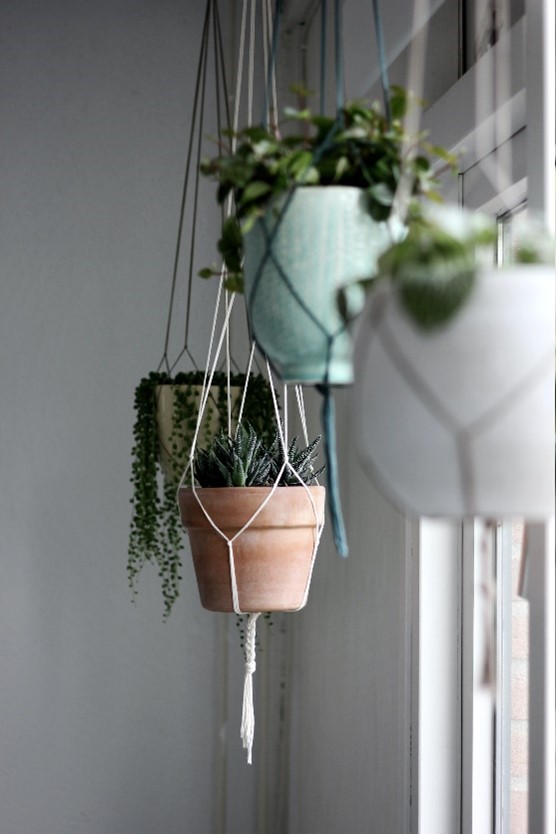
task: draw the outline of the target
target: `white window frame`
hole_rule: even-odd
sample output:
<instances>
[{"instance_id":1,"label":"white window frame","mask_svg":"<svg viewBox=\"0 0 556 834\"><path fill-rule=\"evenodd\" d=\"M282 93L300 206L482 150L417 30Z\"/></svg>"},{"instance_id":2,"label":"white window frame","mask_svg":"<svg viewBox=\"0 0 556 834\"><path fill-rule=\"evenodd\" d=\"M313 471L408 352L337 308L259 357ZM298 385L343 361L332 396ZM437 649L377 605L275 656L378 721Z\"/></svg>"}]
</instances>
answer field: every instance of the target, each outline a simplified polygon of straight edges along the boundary
<instances>
[{"instance_id":1,"label":"white window frame","mask_svg":"<svg viewBox=\"0 0 556 834\"><path fill-rule=\"evenodd\" d=\"M507 834L509 813L508 771L509 763L507 715L499 714L493 751L488 749L492 735L484 731L488 713L477 685L476 657L481 650L480 635L476 628L478 595L474 591L480 567L476 524L458 528L445 522L422 519L415 523L413 536L418 542L419 598L414 617L414 630L419 635L413 659L413 687L418 701L417 726L418 752L412 765L413 795L411 831L418 834ZM465 172L469 170L502 143L510 140L529 124L527 132L526 170L512 171L512 183L501 196L492 186L472 206L494 213L523 201L528 192L530 207L543 210L549 228L554 228L554 177L548 166L554 164L554 95L550 88L554 74L554 6L551 0L527 0L527 21L521 20L425 114L425 125L439 144L458 150L465 148ZM554 834L555 804L555 620L554 519L547 522L528 525L528 568L525 594L530 603L530 658L529 761L533 763L529 780L529 834ZM511 55L513 71L505 100L499 103L498 119L475 112L475 89L479 72L488 78L498 51ZM485 782L485 764L495 753L501 773L487 798L481 789ZM508 668L508 631L499 635L496 648L499 670ZM507 607L508 582L507 567L501 581L503 593L496 604ZM496 544L503 552L509 550L503 526L496 531ZM499 678L497 698L507 698L507 676ZM525 75L529 83L529 97L525 100Z\"/></svg>"}]
</instances>

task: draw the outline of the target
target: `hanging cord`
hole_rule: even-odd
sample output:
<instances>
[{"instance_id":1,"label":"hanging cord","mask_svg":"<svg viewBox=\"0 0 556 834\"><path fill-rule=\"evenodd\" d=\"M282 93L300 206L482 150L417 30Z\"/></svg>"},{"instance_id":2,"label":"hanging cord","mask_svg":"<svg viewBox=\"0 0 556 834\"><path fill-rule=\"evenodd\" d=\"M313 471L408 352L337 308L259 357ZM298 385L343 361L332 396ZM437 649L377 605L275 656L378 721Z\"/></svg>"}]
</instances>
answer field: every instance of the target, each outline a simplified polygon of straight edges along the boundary
<instances>
[{"instance_id":1,"label":"hanging cord","mask_svg":"<svg viewBox=\"0 0 556 834\"><path fill-rule=\"evenodd\" d=\"M274 22L272 28L272 41L271 45L270 58L267 69L267 74L264 99L262 125L266 130L269 126L269 115L271 92L273 88L273 79L275 79L276 61L279 29L283 10L283 0L276 0L274 18Z\"/></svg>"},{"instance_id":2,"label":"hanging cord","mask_svg":"<svg viewBox=\"0 0 556 834\"><path fill-rule=\"evenodd\" d=\"M321 419L325 437L325 444L327 467L328 504L330 509L334 540L337 552L341 557L346 558L349 554L349 550L342 511L339 487L336 441L336 429L335 410L333 394L329 384L315 386L323 398L321 414Z\"/></svg>"},{"instance_id":3,"label":"hanging cord","mask_svg":"<svg viewBox=\"0 0 556 834\"><path fill-rule=\"evenodd\" d=\"M324 519L320 521L315 501L308 487L302 480L289 460L287 447L288 429L288 407L287 386L283 387L284 417L281 421L275 386L270 366L267 362L268 376L274 405L276 422L284 459L276 478L275 483L257 509L241 528L230 538L216 525L203 505L201 498L193 480L192 490L197 502L210 525L226 542L228 551L230 578L233 607L236 614L242 614L234 556L234 543L253 522L273 497L286 467L297 476L301 486L305 489L315 517L315 532L309 570L300 609L306 604L317 552L324 526ZM248 763L252 764L252 751L255 723L253 693L253 676L256 669L255 655L256 625L260 612L249 613L247 628L245 650L246 656L241 729L241 736L244 748L248 750ZM219 339L212 369L205 381L205 385L201 399L200 414L192 446L187 472L190 467L193 472L193 464L200 422L208 397L211 382L225 337L232 306L230 302L228 309L223 331ZM296 390L297 401L300 406L300 417L305 428L305 411L300 390ZM179 489L183 486L184 474Z\"/></svg>"},{"instance_id":4,"label":"hanging cord","mask_svg":"<svg viewBox=\"0 0 556 834\"><path fill-rule=\"evenodd\" d=\"M270 366L267 364L270 385L275 409L276 421L283 453L284 461L277 475L274 485L261 504L239 531L230 539L215 524L204 507L193 482L193 492L200 507L211 526L227 543L233 607L236 614L242 614L237 583L234 554L234 543L252 523L271 499L286 468L296 475L307 494L315 517L315 532L310 566L302 600L299 609L303 608L307 601L316 555L324 526L324 519L320 521L314 499L308 487L302 480L288 459L287 449L288 425L287 386L283 386L284 416L283 424L280 418L277 396ZM247 751L247 763L252 764L252 750L254 738L255 722L253 691L253 676L256 670L256 624L261 612L251 612L248 617L245 646L245 664L241 727L240 732L243 746ZM303 424L305 419L304 406L300 406L300 414ZM191 453L191 468L196 442L197 431ZM201 414L207 399L203 391ZM298 403L302 402L301 392L296 391ZM223 335L218 342L222 345Z\"/></svg>"},{"instance_id":5,"label":"hanging cord","mask_svg":"<svg viewBox=\"0 0 556 834\"><path fill-rule=\"evenodd\" d=\"M295 392L302 428L305 445L307 446L309 445L309 441L306 417L305 407L303 397L303 390L301 385L297 384L295 387Z\"/></svg>"},{"instance_id":6,"label":"hanging cord","mask_svg":"<svg viewBox=\"0 0 556 834\"><path fill-rule=\"evenodd\" d=\"M323 385L315 386L324 397L321 416L324 435L327 466L328 503L330 510L336 548L340 556L347 557L349 553L338 484L338 472L336 446L336 428L334 402L331 387L325 380ZM305 311L308 316L325 336L327 341L327 352L326 367L329 367L331 350L336 335L342 332L345 326L343 324L336 334L329 334L300 296L279 263L272 254L272 240L280 223L283 219L288 204L287 202L271 234L267 236L266 251L258 268L248 306L252 305L255 292L260 281L264 266L268 258L272 260L284 283L301 308Z\"/></svg>"},{"instance_id":7,"label":"hanging cord","mask_svg":"<svg viewBox=\"0 0 556 834\"><path fill-rule=\"evenodd\" d=\"M265 250L257 269L250 294L246 300L249 313L249 319L253 322L253 304L261 282L264 269L268 261L272 262L285 286L308 318L325 337L327 356L326 365L328 369L333 342L344 331L347 325L341 324L336 333L329 333L299 293L273 252L272 245L297 189L293 188L287 196L283 207L271 230L267 228L264 218L261 218L261 227L265 236ZM348 555L348 548L337 480L337 465L335 424L333 396L329 386L326 382L322 390L326 391L322 416L327 464L328 499L334 531L334 537L338 553L344 557ZM344 90L342 22L340 0L335 0L336 93L337 113L336 121L320 146L315 151L307 170L325 153L343 124ZM272 46L268 76L270 79L275 67L277 42L276 37L281 3L277 2ZM321 27L321 37L326 37L326 27ZM265 118L267 118L268 96L265 102Z\"/></svg>"},{"instance_id":8,"label":"hanging cord","mask_svg":"<svg viewBox=\"0 0 556 834\"><path fill-rule=\"evenodd\" d=\"M206 85L208 58L208 41L204 58L202 82L198 134L196 153L196 157L197 163L195 169L193 206L190 239L186 310L186 317L184 337L184 349L188 349L190 320L191 316L191 301L193 278L193 269L195 253L195 244L197 233L197 220L199 196L200 168L199 161L200 161L203 138L204 113L206 96Z\"/></svg>"},{"instance_id":9,"label":"hanging cord","mask_svg":"<svg viewBox=\"0 0 556 834\"><path fill-rule=\"evenodd\" d=\"M262 59L263 61L262 66L266 69L269 65L269 48L271 40L271 28L270 24L271 12L269 15L269 9L267 0L263 0L262 5L262 48L263 54Z\"/></svg>"},{"instance_id":10,"label":"hanging cord","mask_svg":"<svg viewBox=\"0 0 556 834\"><path fill-rule=\"evenodd\" d=\"M391 116L390 95L390 87L388 77L385 48L382 24L379 5L379 0L372 0L376 38L379 61L381 85L382 90L385 114L389 126L392 120Z\"/></svg>"},{"instance_id":11,"label":"hanging cord","mask_svg":"<svg viewBox=\"0 0 556 834\"><path fill-rule=\"evenodd\" d=\"M253 117L253 107L254 85L253 81L254 77L255 57L256 9L256 0L251 0L251 11L250 18L249 41L248 64L248 72L247 107L247 123L251 125Z\"/></svg>"},{"instance_id":12,"label":"hanging cord","mask_svg":"<svg viewBox=\"0 0 556 834\"><path fill-rule=\"evenodd\" d=\"M343 39L343 20L340 0L335 0L334 6L335 18L335 68L336 90L336 105L337 117L341 124L344 125L344 113L345 93L344 70Z\"/></svg>"},{"instance_id":13,"label":"hanging cord","mask_svg":"<svg viewBox=\"0 0 556 834\"><path fill-rule=\"evenodd\" d=\"M277 87L276 70L272 74L272 103L269 114L272 124L272 117L277 124L278 118L278 106ZM265 16L267 20L267 26L270 36L267 43L271 43L273 39L275 25L272 13L272 4L271 0L266 0L266 3L264 7L266 13ZM267 58L265 58L265 67L267 64Z\"/></svg>"},{"instance_id":14,"label":"hanging cord","mask_svg":"<svg viewBox=\"0 0 556 834\"><path fill-rule=\"evenodd\" d=\"M255 718L253 692L253 676L256 669L256 626L260 613L251 613L248 617L245 641L245 668L241 728L240 733L243 746L247 751L247 763L252 765L252 751L255 727Z\"/></svg>"},{"instance_id":15,"label":"hanging cord","mask_svg":"<svg viewBox=\"0 0 556 834\"><path fill-rule=\"evenodd\" d=\"M325 111L326 94L327 68L326 54L327 52L327 0L322 0L321 5L321 22L320 45L320 103L319 110L321 115L324 115Z\"/></svg>"},{"instance_id":16,"label":"hanging cord","mask_svg":"<svg viewBox=\"0 0 556 834\"><path fill-rule=\"evenodd\" d=\"M224 114L226 126L231 126L221 24L218 4L217 0L208 0L205 12L191 120L191 126L182 194L173 269L169 309L166 330L163 356L157 370L164 365L170 374L185 353L189 357L193 365L197 369L197 363L189 348L189 336L194 264L196 243L200 177L200 162L205 115L206 89L209 52L209 45L211 37L211 19L214 56L214 73L217 131L220 136L222 132L222 110ZM186 301L186 315L183 347L171 364L168 356L170 336L172 328L178 275L185 222L185 211L190 184L191 164L196 156L195 175L193 186L192 215L189 243L189 259ZM236 367L228 349L228 365L232 362ZM219 302L215 307L218 315Z\"/></svg>"},{"instance_id":17,"label":"hanging cord","mask_svg":"<svg viewBox=\"0 0 556 834\"><path fill-rule=\"evenodd\" d=\"M216 86L216 101L217 129L219 138L222 134L222 129L221 112L224 111L225 117L225 125L229 128L232 124L232 119L230 110L228 85L225 70L225 62L223 36L218 4L215 5L214 26L214 38ZM221 107L220 85L219 80L222 86L222 99L225 107Z\"/></svg>"},{"instance_id":18,"label":"hanging cord","mask_svg":"<svg viewBox=\"0 0 556 834\"><path fill-rule=\"evenodd\" d=\"M195 130L203 72L203 67L206 63L206 55L208 48L210 13L212 5L212 0L207 0L201 42L201 47L197 71L191 121L191 127L182 192L176 245L172 277L170 300L165 337L163 356L158 369L165 365L168 372L171 372L168 357L169 343L173 314L175 296L184 222L186 200L188 192L189 179L195 134Z\"/></svg>"},{"instance_id":19,"label":"hanging cord","mask_svg":"<svg viewBox=\"0 0 556 834\"><path fill-rule=\"evenodd\" d=\"M411 169L411 163L417 151L413 138L419 130L421 111L421 101L423 91L429 16L430 8L429 0L414 0L411 43L409 52L408 79L407 89L411 83L414 99L414 106L410 106L406 118L406 136L401 150L402 166L401 174L394 197L391 216L398 217L404 224L413 187L413 175ZM426 24L419 27L425 19Z\"/></svg>"},{"instance_id":20,"label":"hanging cord","mask_svg":"<svg viewBox=\"0 0 556 834\"><path fill-rule=\"evenodd\" d=\"M233 132L232 136L231 149L233 154L237 145L237 138L236 134L238 130L240 109L241 93L243 82L243 71L245 46L247 11L247 0L243 0L241 21L240 26L240 35L238 51L239 52L238 67L234 98L234 112L232 128Z\"/></svg>"},{"instance_id":21,"label":"hanging cord","mask_svg":"<svg viewBox=\"0 0 556 834\"><path fill-rule=\"evenodd\" d=\"M237 423L237 430L241 424L243 418L243 414L245 405L247 392L247 385L245 385L242 394L238 416ZM255 343L256 342L252 341L246 373L246 379L249 379L254 358L255 348ZM231 437L231 431L230 434Z\"/></svg>"}]
</instances>

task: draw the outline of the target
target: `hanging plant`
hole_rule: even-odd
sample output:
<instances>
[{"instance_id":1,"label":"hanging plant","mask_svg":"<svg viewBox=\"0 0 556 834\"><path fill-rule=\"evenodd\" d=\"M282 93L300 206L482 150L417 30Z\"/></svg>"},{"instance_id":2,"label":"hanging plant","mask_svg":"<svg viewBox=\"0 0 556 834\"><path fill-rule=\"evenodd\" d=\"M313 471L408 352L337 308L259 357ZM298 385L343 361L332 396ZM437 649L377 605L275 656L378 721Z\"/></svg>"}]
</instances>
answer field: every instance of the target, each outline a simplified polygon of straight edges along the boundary
<instances>
[{"instance_id":1,"label":"hanging plant","mask_svg":"<svg viewBox=\"0 0 556 834\"><path fill-rule=\"evenodd\" d=\"M422 131L409 136L403 122L410 101L407 92L396 86L390 94L390 119L383 115L379 106L357 102L344 105L334 118L313 114L307 109L288 109L279 130L252 125L237 134L234 152L202 163L200 171L218 182L217 200L222 203L233 194L237 215L225 221L218 246L228 271L228 288L244 292L253 336L285 382L316 384L324 395L323 420L327 449L329 497L337 551L346 556L348 549L342 522L336 475L333 407L330 386L350 384L353 379L351 336L337 305L338 292L344 287L344 303L351 316L361 311L365 296L357 282L374 274L380 253L403 234L403 224L393 213L400 179L410 183L409 194L439 199L432 160L453 166L455 158L429 143ZM203 278L215 273L215 269L204 269Z\"/></svg>"},{"instance_id":2,"label":"hanging plant","mask_svg":"<svg viewBox=\"0 0 556 834\"><path fill-rule=\"evenodd\" d=\"M244 291L244 279L242 267L244 238L266 211L272 201L300 187L355 187L363 192L365 210L374 221L380 223L390 218L402 170L412 183L411 193L439 201L438 180L433 169L433 161L440 161L454 169L456 157L444 149L428 142L424 131L409 136L403 123L411 99L403 88L393 86L390 97L391 121L386 118L378 104L368 106L361 102L347 103L335 118L312 113L309 109L286 108L280 128L275 130L260 125L250 126L233 135L237 142L236 151L201 162L201 172L218 182L217 200L221 205L233 194L237 213L224 222L218 246L228 270L228 288L235 291ZM200 277L209 277L220 272L216 267L201 270ZM291 130L292 124L301 128L297 133Z\"/></svg>"},{"instance_id":3,"label":"hanging plant","mask_svg":"<svg viewBox=\"0 0 556 834\"><path fill-rule=\"evenodd\" d=\"M366 284L368 303L358 329L355 354L356 378L353 394L356 439L362 462L376 484L400 507L418 515L501 517L514 514L538 519L553 511L553 472L548 464L553 447L554 317L554 249L547 236L529 227L515 250L514 264L492 267L497 230L493 219L453 208L410 217L408 236L381 256L376 277Z\"/></svg>"},{"instance_id":4,"label":"hanging plant","mask_svg":"<svg viewBox=\"0 0 556 834\"><path fill-rule=\"evenodd\" d=\"M187 467L197 423L200 391L205 380L202 372L178 373L174 378L164 373L152 373L141 381L135 392L136 415L132 461L133 507L128 550L127 575L132 594L136 597L138 577L146 561L156 565L161 582L165 618L169 615L179 594L181 565L181 531L176 496L177 484ZM258 374L249 377L243 415L257 430L263 438L270 439L274 432L274 406L268 382ZM228 426L228 376L217 372L213 379L212 395L207 401L206 412L200 428L199 442L206 443L221 429ZM163 421L162 444L160 434L161 419L158 408L162 391L172 387L172 419ZM244 374L230 376L230 385L242 392L247 380ZM236 398L231 417L236 419L240 403ZM186 484L192 479L186 474Z\"/></svg>"},{"instance_id":5,"label":"hanging plant","mask_svg":"<svg viewBox=\"0 0 556 834\"><path fill-rule=\"evenodd\" d=\"M459 311L471 294L475 284L478 265L492 262L497 235L496 225L492 218L478 213L468 212L454 207L426 208L414 203L410 208L406 221L406 232L402 239L392 244L379 258L373 275L356 283L367 296L388 282L409 317L423 330L433 330L449 321ZM338 300L343 317L349 318L348 287L340 290Z\"/></svg>"},{"instance_id":6,"label":"hanging plant","mask_svg":"<svg viewBox=\"0 0 556 834\"><path fill-rule=\"evenodd\" d=\"M298 610L305 603L314 554L318 540L317 529L323 522L324 487L318 486L318 477L325 467L315 469L316 451L320 436L303 449L298 449L296 437L289 443L285 455L278 430L270 444L249 424L239 426L235 437L229 437L226 431L221 431L207 448L198 449L194 462L194 475L199 488L179 487L179 501L183 525L188 531L202 605L209 610L231 612L237 607L242 612ZM234 606L228 541L232 541L238 600Z\"/></svg>"},{"instance_id":7,"label":"hanging plant","mask_svg":"<svg viewBox=\"0 0 556 834\"><path fill-rule=\"evenodd\" d=\"M306 604L315 559L324 523L325 489L316 482L321 470L315 471L315 450L320 438L300 450L295 439L286 447L280 425L272 442L268 446L250 425L240 425L234 438L221 431L207 449L198 449L194 461L194 475L200 487L179 487L179 502L182 522L189 535L194 566L202 605L210 611L248 613L244 636L245 668L241 736L251 764L254 733L253 676L256 668L256 624L261 611L297 611Z\"/></svg>"},{"instance_id":8,"label":"hanging plant","mask_svg":"<svg viewBox=\"0 0 556 834\"><path fill-rule=\"evenodd\" d=\"M227 269L227 289L245 293L254 335L285 381L342 384L351 382L351 342L336 304L336 294L342 287L351 316L362 310L363 297L353 282L373 275L379 255L403 233L403 223L391 217L402 171L411 195L439 201L438 184L432 162L455 168L455 157L427 141L425 132L408 133L403 125L410 101L406 90L393 86L390 97L390 121L377 104L347 103L335 118L314 114L308 109L287 108L279 130L251 125L235 135L236 150L201 163L202 173L218 181L217 201L222 204L233 194L237 213L225 220L218 246ZM217 267L201 269L201 278L220 273Z\"/></svg>"}]
</instances>

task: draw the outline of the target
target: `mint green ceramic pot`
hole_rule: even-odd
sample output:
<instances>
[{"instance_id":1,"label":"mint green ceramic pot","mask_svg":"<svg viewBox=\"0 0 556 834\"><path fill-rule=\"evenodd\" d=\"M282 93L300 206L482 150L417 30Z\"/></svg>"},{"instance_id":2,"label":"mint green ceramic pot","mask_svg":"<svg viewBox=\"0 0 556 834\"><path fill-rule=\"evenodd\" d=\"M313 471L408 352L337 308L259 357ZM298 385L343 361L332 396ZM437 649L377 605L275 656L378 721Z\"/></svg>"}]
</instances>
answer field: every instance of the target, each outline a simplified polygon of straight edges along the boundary
<instances>
[{"instance_id":1,"label":"mint green ceramic pot","mask_svg":"<svg viewBox=\"0 0 556 834\"><path fill-rule=\"evenodd\" d=\"M306 186L273 201L265 214L245 236L245 292L249 319L254 337L284 382L297 383L344 385L353 382L351 339L337 308L337 294L340 287L371 275L378 258L391 241L386 223L376 223L368 213L364 194L359 188L340 186ZM357 313L363 308L364 298L360 288L352 286L349 300L350 312Z\"/></svg>"}]
</instances>

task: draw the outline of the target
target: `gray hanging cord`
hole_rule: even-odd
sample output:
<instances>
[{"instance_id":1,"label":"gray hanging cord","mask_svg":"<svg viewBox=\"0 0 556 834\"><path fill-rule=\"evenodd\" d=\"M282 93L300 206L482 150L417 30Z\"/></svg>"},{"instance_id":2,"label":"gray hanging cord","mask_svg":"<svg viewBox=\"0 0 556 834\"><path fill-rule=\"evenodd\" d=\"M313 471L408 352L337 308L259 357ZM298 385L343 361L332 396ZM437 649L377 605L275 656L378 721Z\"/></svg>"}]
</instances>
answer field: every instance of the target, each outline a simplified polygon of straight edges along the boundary
<instances>
[{"instance_id":1,"label":"gray hanging cord","mask_svg":"<svg viewBox=\"0 0 556 834\"><path fill-rule=\"evenodd\" d=\"M343 112L345 100L344 63L343 46L343 21L340 0L335 0L334 8L335 16L335 65L336 87L336 108L338 118L343 125L344 119Z\"/></svg>"},{"instance_id":2,"label":"gray hanging cord","mask_svg":"<svg viewBox=\"0 0 556 834\"><path fill-rule=\"evenodd\" d=\"M269 126L269 110L273 76L274 76L276 68L276 61L280 23L283 10L283 0L276 0L274 16L271 51L268 64L264 99L262 125L267 130Z\"/></svg>"},{"instance_id":3,"label":"gray hanging cord","mask_svg":"<svg viewBox=\"0 0 556 834\"><path fill-rule=\"evenodd\" d=\"M222 137L222 123L221 114L223 108L225 117L225 125L229 130L232 125L232 116L229 107L229 93L224 69L225 63L222 29L218 5L216 3L214 19L215 45L215 57L217 120L217 136ZM237 373L241 373L242 369L234 358L230 353L230 359L233 366ZM221 205L221 222L223 225L226 215L225 206ZM262 374L262 369L257 358L255 362L259 373ZM248 343L251 344L253 340L247 324L248 334ZM222 99L224 103L224 108L220 107ZM222 95L220 92L220 82L222 86Z\"/></svg>"},{"instance_id":4,"label":"gray hanging cord","mask_svg":"<svg viewBox=\"0 0 556 834\"><path fill-rule=\"evenodd\" d=\"M321 5L321 24L320 63L320 114L324 115L325 112L327 69L326 53L327 41L327 0L322 0Z\"/></svg>"},{"instance_id":5,"label":"gray hanging cord","mask_svg":"<svg viewBox=\"0 0 556 834\"><path fill-rule=\"evenodd\" d=\"M191 121L192 125L189 141L179 217L178 230L172 277L170 300L165 337L163 357L159 365L159 369L165 364L169 372L168 351L174 304L184 219L185 209L194 139L194 129L196 121L204 58L208 43L210 12L212 5L212 0L207 0L201 42L201 48L197 72Z\"/></svg>"},{"instance_id":6,"label":"gray hanging cord","mask_svg":"<svg viewBox=\"0 0 556 834\"><path fill-rule=\"evenodd\" d=\"M187 348L189 340L189 332L191 312L191 299L193 279L193 267L195 252L195 244L197 229L197 216L200 174L200 160L203 137L204 116L206 93L206 85L208 58L208 35L207 38L207 46L205 50L203 67L199 117L198 124L198 131L196 153L196 158L192 212L192 216L190 240L190 248L188 272L186 307L186 316L184 338L184 347Z\"/></svg>"},{"instance_id":7,"label":"gray hanging cord","mask_svg":"<svg viewBox=\"0 0 556 834\"><path fill-rule=\"evenodd\" d=\"M220 17L218 4L216 1L214 13L215 49L215 72L216 76L217 114L218 135L220 138L222 131L221 114L222 110L220 102L220 90L219 81L222 85L222 97L224 104L225 123L226 127L230 128L232 124L232 118L229 107L229 94L225 70L225 61L221 22Z\"/></svg>"},{"instance_id":8,"label":"gray hanging cord","mask_svg":"<svg viewBox=\"0 0 556 834\"><path fill-rule=\"evenodd\" d=\"M374 15L375 33L378 51L381 85L382 89L385 113L388 123L391 124L390 89L388 76L385 49L383 31L379 5L379 0L372 0L373 11Z\"/></svg>"}]
</instances>

